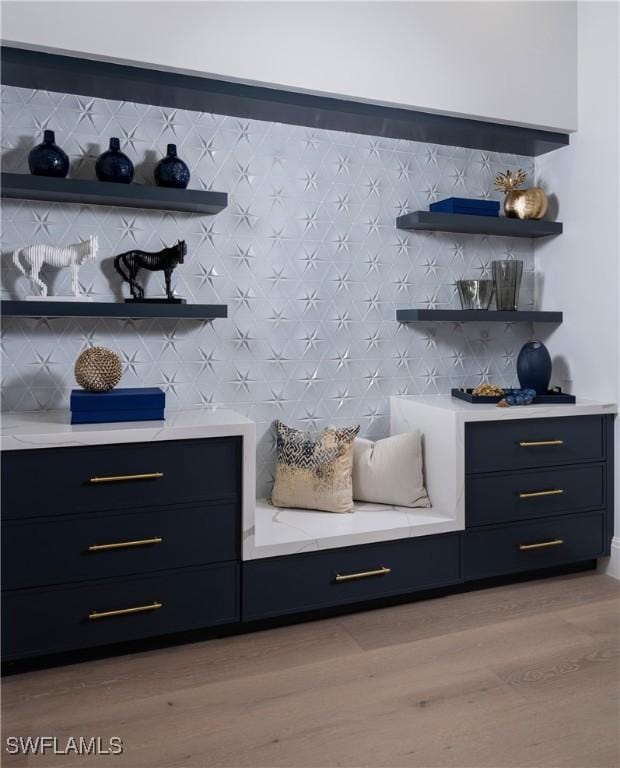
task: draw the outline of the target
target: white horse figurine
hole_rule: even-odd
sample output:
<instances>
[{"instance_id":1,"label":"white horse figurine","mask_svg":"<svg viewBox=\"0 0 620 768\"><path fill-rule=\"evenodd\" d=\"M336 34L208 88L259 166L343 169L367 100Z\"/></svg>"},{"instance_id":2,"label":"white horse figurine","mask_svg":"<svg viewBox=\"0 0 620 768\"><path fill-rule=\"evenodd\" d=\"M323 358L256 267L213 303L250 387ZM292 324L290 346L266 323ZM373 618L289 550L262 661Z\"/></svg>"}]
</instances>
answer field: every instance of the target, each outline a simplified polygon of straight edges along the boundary
<instances>
[{"instance_id":1,"label":"white horse figurine","mask_svg":"<svg viewBox=\"0 0 620 768\"><path fill-rule=\"evenodd\" d=\"M96 259L98 248L98 236L89 236L87 240L64 247L59 247L48 245L31 245L16 250L13 254L13 261L16 267L31 280L33 284L39 288L41 297L47 297L48 291L47 286L40 277L40 272L44 263L58 268L71 267L72 271L72 290L75 297L81 297L78 276L80 267L87 259L92 260ZM20 261L20 256L24 258L29 267L29 274Z\"/></svg>"}]
</instances>

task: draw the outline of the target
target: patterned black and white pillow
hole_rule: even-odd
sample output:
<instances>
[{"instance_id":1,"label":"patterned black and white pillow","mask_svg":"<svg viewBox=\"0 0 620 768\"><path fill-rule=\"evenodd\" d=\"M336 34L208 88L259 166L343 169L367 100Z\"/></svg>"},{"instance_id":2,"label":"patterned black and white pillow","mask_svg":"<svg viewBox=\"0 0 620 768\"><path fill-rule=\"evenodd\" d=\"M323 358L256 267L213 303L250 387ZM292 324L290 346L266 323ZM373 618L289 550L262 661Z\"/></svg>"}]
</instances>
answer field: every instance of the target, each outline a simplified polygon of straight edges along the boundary
<instances>
[{"instance_id":1,"label":"patterned black and white pillow","mask_svg":"<svg viewBox=\"0 0 620 768\"><path fill-rule=\"evenodd\" d=\"M275 426L277 437L277 459L274 484L271 499L272 505L280 507L291 507L339 513L353 512L352 480L353 442L359 431L359 426L340 428L329 427L317 432L294 429L277 420Z\"/></svg>"}]
</instances>

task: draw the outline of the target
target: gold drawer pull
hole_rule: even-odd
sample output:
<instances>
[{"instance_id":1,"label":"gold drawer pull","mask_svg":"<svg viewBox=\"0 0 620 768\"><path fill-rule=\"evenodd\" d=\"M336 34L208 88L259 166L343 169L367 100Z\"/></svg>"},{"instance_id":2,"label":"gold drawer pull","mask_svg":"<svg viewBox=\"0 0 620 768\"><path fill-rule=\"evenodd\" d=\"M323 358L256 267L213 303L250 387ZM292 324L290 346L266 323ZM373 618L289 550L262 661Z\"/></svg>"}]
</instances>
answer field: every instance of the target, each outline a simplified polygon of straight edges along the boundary
<instances>
[{"instance_id":1,"label":"gold drawer pull","mask_svg":"<svg viewBox=\"0 0 620 768\"><path fill-rule=\"evenodd\" d=\"M126 541L95 545L90 545L87 551L94 552L111 550L151 545L162 543L163 539L162 537L154 537L146 539Z\"/></svg>"},{"instance_id":2,"label":"gold drawer pull","mask_svg":"<svg viewBox=\"0 0 620 768\"><path fill-rule=\"evenodd\" d=\"M520 447L529 447L552 446L559 446L564 444L564 441L560 439L552 439L554 440L530 441L523 441L519 442Z\"/></svg>"},{"instance_id":3,"label":"gold drawer pull","mask_svg":"<svg viewBox=\"0 0 620 768\"><path fill-rule=\"evenodd\" d=\"M97 612L97 611L92 612L88 615L89 620L93 620L117 616L146 612L162 608L162 603L158 602L154 602L150 604L123 609L108 611Z\"/></svg>"},{"instance_id":4,"label":"gold drawer pull","mask_svg":"<svg viewBox=\"0 0 620 768\"><path fill-rule=\"evenodd\" d=\"M525 499L542 497L560 495L564 493L564 489L551 489L549 490L540 491L534 492L522 492L518 494L520 499Z\"/></svg>"},{"instance_id":5,"label":"gold drawer pull","mask_svg":"<svg viewBox=\"0 0 620 768\"><path fill-rule=\"evenodd\" d=\"M391 573L391 568L381 566L380 568L373 570L349 574L342 574L336 573L335 580L337 582L342 582L365 578L370 577L386 575Z\"/></svg>"},{"instance_id":6,"label":"gold drawer pull","mask_svg":"<svg viewBox=\"0 0 620 768\"><path fill-rule=\"evenodd\" d=\"M109 476L99 477L95 476L90 478L89 481L92 484L110 483L135 480L158 479L165 477L163 472L153 472L149 473L127 475Z\"/></svg>"},{"instance_id":7,"label":"gold drawer pull","mask_svg":"<svg viewBox=\"0 0 620 768\"><path fill-rule=\"evenodd\" d=\"M556 539L548 541L531 544L523 544L519 545L519 550L524 551L545 548L556 546L564 544L564 540L560 539Z\"/></svg>"}]
</instances>

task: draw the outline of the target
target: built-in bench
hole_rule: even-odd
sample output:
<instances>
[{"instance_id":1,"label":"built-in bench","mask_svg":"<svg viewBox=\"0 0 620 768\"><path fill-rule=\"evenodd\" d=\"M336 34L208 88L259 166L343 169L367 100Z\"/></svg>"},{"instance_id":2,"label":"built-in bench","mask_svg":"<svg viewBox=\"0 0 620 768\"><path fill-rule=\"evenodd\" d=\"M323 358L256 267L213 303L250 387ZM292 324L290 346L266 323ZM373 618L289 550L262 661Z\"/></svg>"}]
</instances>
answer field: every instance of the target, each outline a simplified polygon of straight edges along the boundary
<instances>
[{"instance_id":1,"label":"built-in bench","mask_svg":"<svg viewBox=\"0 0 620 768\"><path fill-rule=\"evenodd\" d=\"M356 503L353 513L338 514L300 509L276 508L264 499L257 501L255 513L254 558L258 558L328 549L442 533L455 530L455 518L447 513L442 514L437 508L413 508L370 503Z\"/></svg>"},{"instance_id":2,"label":"built-in bench","mask_svg":"<svg viewBox=\"0 0 620 768\"><path fill-rule=\"evenodd\" d=\"M360 503L350 515L275 507L255 498L255 424L236 413L218 409L169 413L165 422L70 425L67 413L5 416L2 433L3 495L3 659L14 660L200 629L229 627L233 632L246 623L410 595L485 578L591 562L609 553L613 532L613 439L615 404L593 403L501 409L467 404L440 397L392 398L390 433L419 429L423 435L425 482L433 507L409 508Z\"/></svg>"}]
</instances>

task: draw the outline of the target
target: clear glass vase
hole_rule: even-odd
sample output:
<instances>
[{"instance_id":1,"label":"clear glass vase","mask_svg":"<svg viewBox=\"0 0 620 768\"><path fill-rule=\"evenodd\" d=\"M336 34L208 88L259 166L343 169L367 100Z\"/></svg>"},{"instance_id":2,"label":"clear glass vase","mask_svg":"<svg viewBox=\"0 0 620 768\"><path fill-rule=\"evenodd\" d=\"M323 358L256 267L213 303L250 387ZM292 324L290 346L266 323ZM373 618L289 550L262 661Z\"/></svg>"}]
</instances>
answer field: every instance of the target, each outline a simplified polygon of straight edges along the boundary
<instances>
[{"instance_id":1,"label":"clear glass vase","mask_svg":"<svg viewBox=\"0 0 620 768\"><path fill-rule=\"evenodd\" d=\"M497 310L517 311L518 307L519 295L522 277L523 267L523 262L516 260L500 260L496 261L492 261L492 269L495 288L496 304Z\"/></svg>"}]
</instances>

